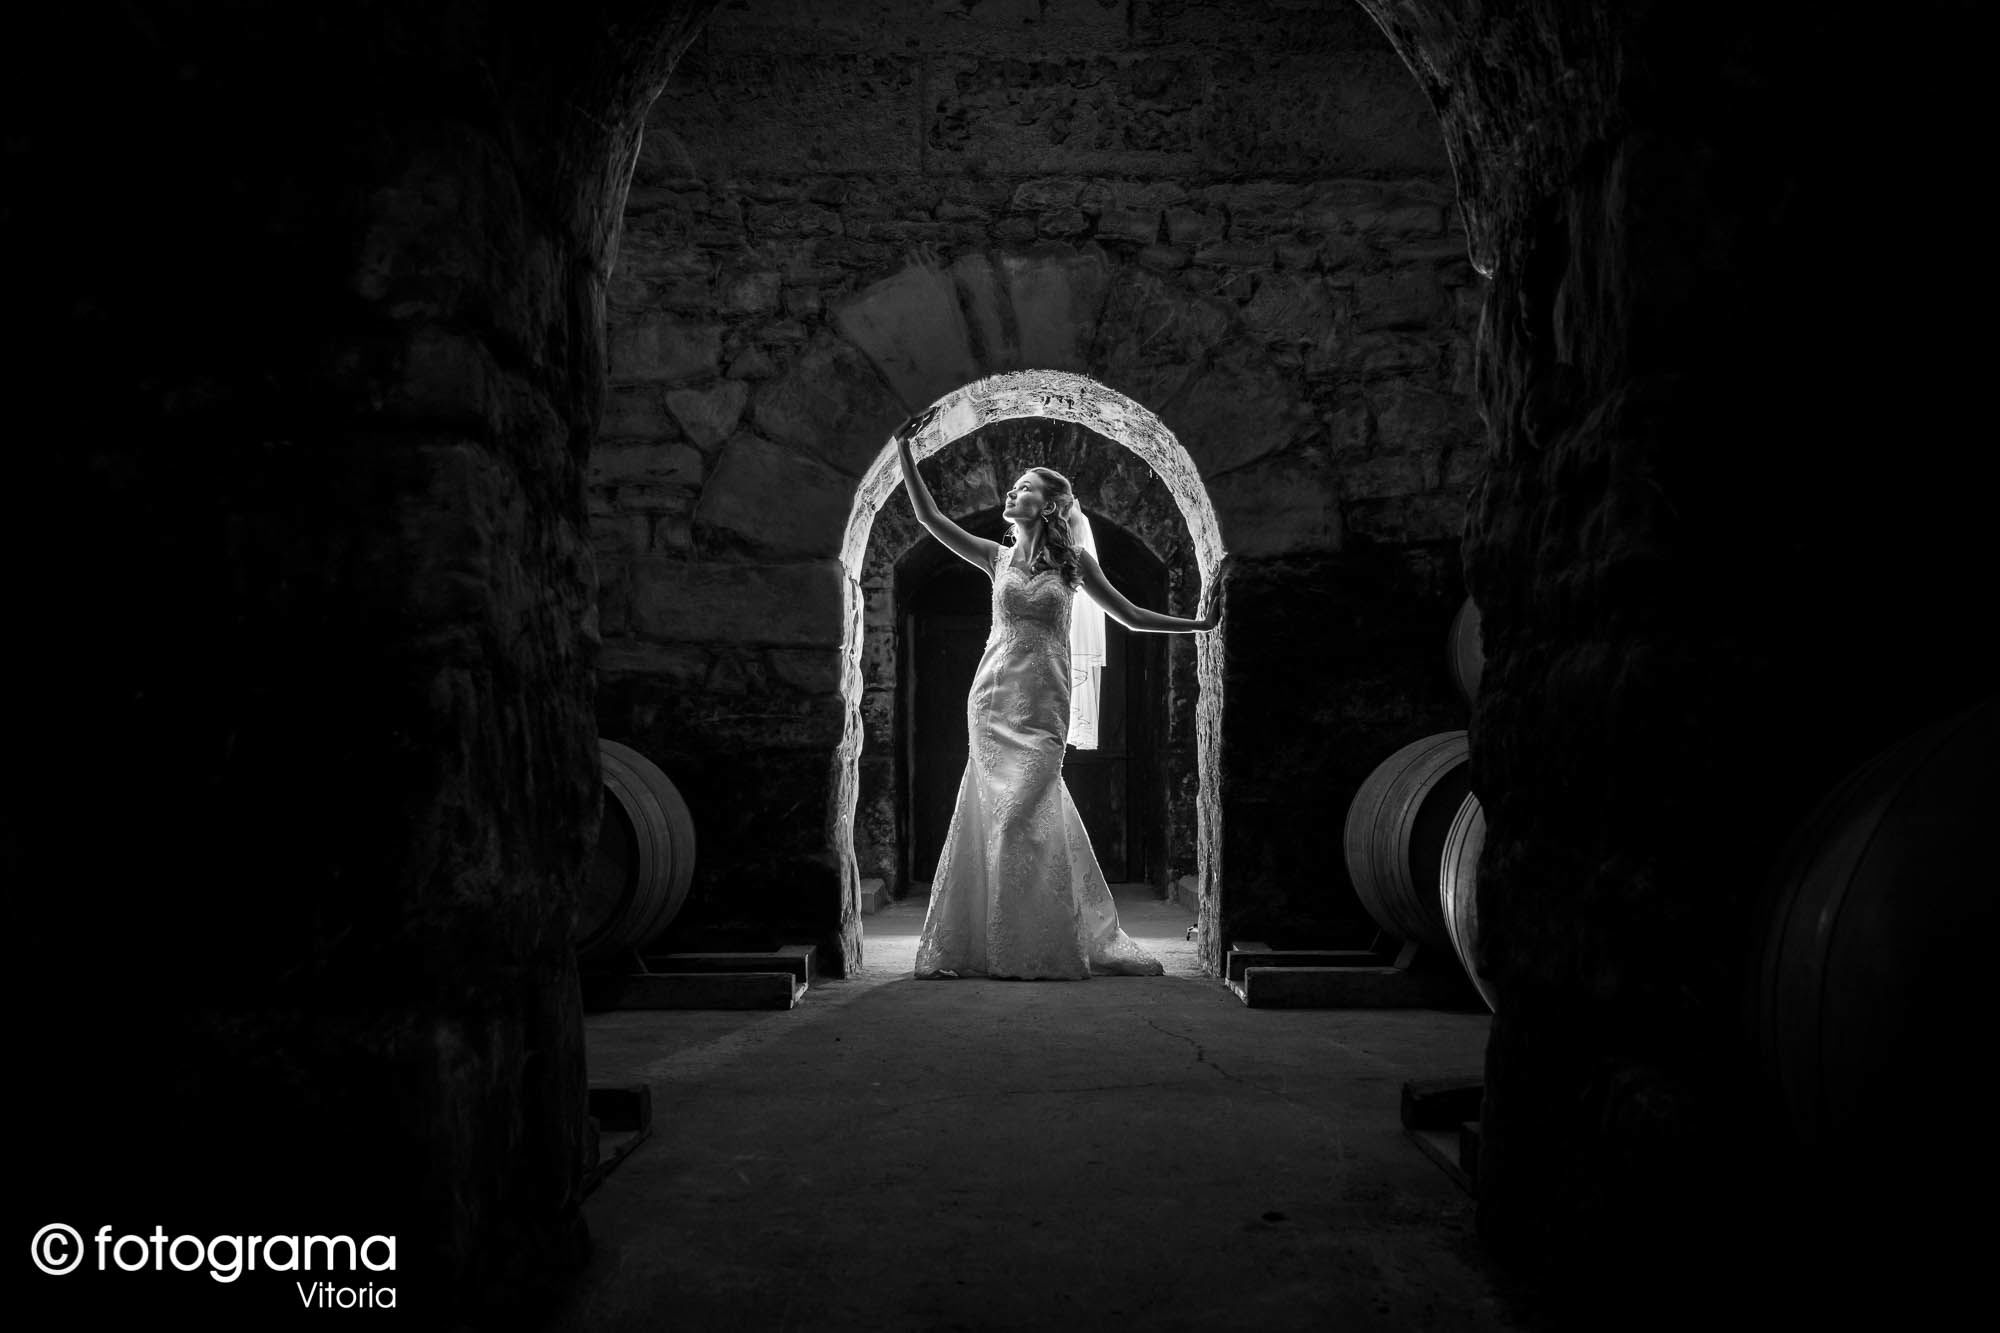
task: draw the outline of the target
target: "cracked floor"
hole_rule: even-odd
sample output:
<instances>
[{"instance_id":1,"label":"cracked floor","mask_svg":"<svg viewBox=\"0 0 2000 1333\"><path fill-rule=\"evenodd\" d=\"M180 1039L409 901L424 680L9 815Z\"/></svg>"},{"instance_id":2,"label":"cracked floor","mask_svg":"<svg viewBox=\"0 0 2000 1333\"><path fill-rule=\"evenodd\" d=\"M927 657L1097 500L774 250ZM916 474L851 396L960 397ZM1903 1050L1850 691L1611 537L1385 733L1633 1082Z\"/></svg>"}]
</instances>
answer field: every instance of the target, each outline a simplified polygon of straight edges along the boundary
<instances>
[{"instance_id":1,"label":"cracked floor","mask_svg":"<svg viewBox=\"0 0 2000 1333\"><path fill-rule=\"evenodd\" d=\"M865 919L867 964L855 979L821 984L791 1012L627 1012L587 1019L591 1080L651 1084L655 1130L585 1203L595 1257L557 1329L1074 1329L1142 1324L1153 1329L1503 1329L1535 1326L1484 1265L1472 1235L1472 1202L1400 1132L1398 1104L1402 1081L1478 1070L1488 1022L1483 1014L1424 1011L1252 1011L1196 967L1184 909L1119 892L1124 928L1166 961L1168 975L1054 983L910 979L921 899Z\"/></svg>"}]
</instances>

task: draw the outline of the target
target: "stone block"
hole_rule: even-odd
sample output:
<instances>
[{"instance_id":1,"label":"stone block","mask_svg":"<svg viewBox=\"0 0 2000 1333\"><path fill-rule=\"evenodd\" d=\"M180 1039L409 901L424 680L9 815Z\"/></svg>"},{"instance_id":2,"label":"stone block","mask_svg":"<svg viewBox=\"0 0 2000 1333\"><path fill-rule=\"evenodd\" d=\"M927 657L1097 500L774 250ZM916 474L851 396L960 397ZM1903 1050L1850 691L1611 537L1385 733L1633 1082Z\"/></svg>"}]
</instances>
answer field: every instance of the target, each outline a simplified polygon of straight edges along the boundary
<instances>
[{"instance_id":1,"label":"stone block","mask_svg":"<svg viewBox=\"0 0 2000 1333\"><path fill-rule=\"evenodd\" d=\"M1127 268L1118 273L1105 301L1100 322L1109 348L1106 361L1118 365L1128 359L1175 367L1186 376L1205 361L1227 335L1236 315L1226 300L1189 293L1184 287L1159 275ZM1165 398L1141 399L1157 411Z\"/></svg>"},{"instance_id":2,"label":"stone block","mask_svg":"<svg viewBox=\"0 0 2000 1333\"><path fill-rule=\"evenodd\" d=\"M1253 61L1241 62L1242 74L1216 77L1203 104L1200 168L1207 171L1261 175L1449 175L1450 167L1434 113L1402 61L1377 59L1355 51L1316 51L1295 39ZM1257 6L1262 13L1303 7Z\"/></svg>"},{"instance_id":3,"label":"stone block","mask_svg":"<svg viewBox=\"0 0 2000 1333\"><path fill-rule=\"evenodd\" d=\"M754 205L746 210L745 221L752 232L760 238L783 236L790 237L837 234L840 229L839 215L834 210L803 202Z\"/></svg>"},{"instance_id":4,"label":"stone block","mask_svg":"<svg viewBox=\"0 0 2000 1333\"><path fill-rule=\"evenodd\" d=\"M1437 204L1418 202L1396 202L1375 206L1366 206L1356 209L1351 216L1353 224L1359 230L1382 233L1394 237L1431 237L1443 235L1445 228L1445 210Z\"/></svg>"},{"instance_id":5,"label":"stone block","mask_svg":"<svg viewBox=\"0 0 2000 1333\"><path fill-rule=\"evenodd\" d=\"M1090 231L1090 220L1078 209L1064 209L1045 212L1036 218L1036 232L1039 236L1064 239L1080 236Z\"/></svg>"},{"instance_id":6,"label":"stone block","mask_svg":"<svg viewBox=\"0 0 2000 1333\"><path fill-rule=\"evenodd\" d=\"M1356 338L1347 350L1347 361L1365 379L1399 378L1436 373L1443 361L1443 349L1438 339L1385 333L1373 333Z\"/></svg>"},{"instance_id":7,"label":"stone block","mask_svg":"<svg viewBox=\"0 0 2000 1333\"><path fill-rule=\"evenodd\" d=\"M1018 211L1040 213L1054 209L1075 207L1084 186L1084 180L1070 177L1056 177L1025 181L1017 187L1009 201L1009 208Z\"/></svg>"},{"instance_id":8,"label":"stone block","mask_svg":"<svg viewBox=\"0 0 2000 1333\"><path fill-rule=\"evenodd\" d=\"M729 364L727 375L731 380L756 380L767 379L776 373L776 366L768 352L756 345L752 345L736 356Z\"/></svg>"},{"instance_id":9,"label":"stone block","mask_svg":"<svg viewBox=\"0 0 2000 1333\"><path fill-rule=\"evenodd\" d=\"M832 320L849 341L866 355L908 411L915 411L979 375L972 355L969 335L951 275L920 262L874 284L835 308Z\"/></svg>"},{"instance_id":10,"label":"stone block","mask_svg":"<svg viewBox=\"0 0 2000 1333\"><path fill-rule=\"evenodd\" d=\"M678 321L656 320L611 330L610 378L614 383L657 382L674 383L718 375L721 350L721 329L715 326L682 323Z\"/></svg>"},{"instance_id":11,"label":"stone block","mask_svg":"<svg viewBox=\"0 0 2000 1333\"><path fill-rule=\"evenodd\" d=\"M793 42L766 49L692 50L660 94L649 115L648 139L661 135L678 144L687 174L709 180L726 180L750 162L772 176L815 174L832 162L857 172L915 173L919 168L918 60L911 54L888 50L830 48Z\"/></svg>"},{"instance_id":12,"label":"stone block","mask_svg":"<svg viewBox=\"0 0 2000 1333\"><path fill-rule=\"evenodd\" d=\"M1205 245L1196 250L1192 260L1195 264L1213 267L1244 268L1270 267L1274 259L1274 248L1270 243L1258 241L1224 241Z\"/></svg>"},{"instance_id":13,"label":"stone block","mask_svg":"<svg viewBox=\"0 0 2000 1333\"><path fill-rule=\"evenodd\" d=\"M1010 244L1019 244L1031 241L1037 236L1036 225L1034 219L1025 217L1010 217L1001 220L993 227L993 234L996 240Z\"/></svg>"},{"instance_id":14,"label":"stone block","mask_svg":"<svg viewBox=\"0 0 2000 1333\"><path fill-rule=\"evenodd\" d=\"M1463 536L1466 508L1465 498L1459 494L1434 492L1350 502L1343 508L1343 522L1347 533L1382 542L1420 542L1458 539Z\"/></svg>"},{"instance_id":15,"label":"stone block","mask_svg":"<svg viewBox=\"0 0 2000 1333\"><path fill-rule=\"evenodd\" d=\"M772 649L767 652L766 660L773 678L801 693L812 694L838 693L844 665L839 650L813 649Z\"/></svg>"},{"instance_id":16,"label":"stone block","mask_svg":"<svg viewBox=\"0 0 2000 1333\"><path fill-rule=\"evenodd\" d=\"M803 322L795 319L774 319L754 328L751 335L765 345L780 349L803 344L808 336L808 330Z\"/></svg>"},{"instance_id":17,"label":"stone block","mask_svg":"<svg viewBox=\"0 0 2000 1333\"><path fill-rule=\"evenodd\" d=\"M1312 269L1318 264L1320 257L1320 245L1316 242L1293 237L1277 240L1274 245L1274 262L1279 268L1300 271Z\"/></svg>"},{"instance_id":18,"label":"stone block","mask_svg":"<svg viewBox=\"0 0 2000 1333\"><path fill-rule=\"evenodd\" d=\"M1433 274L1427 269L1413 268L1382 274L1364 276L1356 282L1356 315L1359 326L1364 329L1420 328L1436 322L1444 313L1442 291Z\"/></svg>"},{"instance_id":19,"label":"stone block","mask_svg":"<svg viewBox=\"0 0 2000 1333\"><path fill-rule=\"evenodd\" d=\"M822 312L824 305L823 291L817 286L788 286L783 290L782 305L785 312L792 319L804 320L814 318Z\"/></svg>"},{"instance_id":20,"label":"stone block","mask_svg":"<svg viewBox=\"0 0 2000 1333\"><path fill-rule=\"evenodd\" d=\"M974 358L987 372L1019 368L1017 340L1010 331L1006 308L1007 298L1000 275L991 258L982 251L960 257L950 270L970 333Z\"/></svg>"},{"instance_id":21,"label":"stone block","mask_svg":"<svg viewBox=\"0 0 2000 1333\"><path fill-rule=\"evenodd\" d=\"M596 667L601 674L643 676L680 690L701 690L711 673L715 658L708 649L678 644L656 644L638 638L607 638L597 654Z\"/></svg>"},{"instance_id":22,"label":"stone block","mask_svg":"<svg viewBox=\"0 0 2000 1333\"><path fill-rule=\"evenodd\" d=\"M748 398L748 386L739 379L728 379L707 387L671 390L664 395L666 408L687 438L704 450L711 449L727 440L736 428Z\"/></svg>"},{"instance_id":23,"label":"stone block","mask_svg":"<svg viewBox=\"0 0 2000 1333\"><path fill-rule=\"evenodd\" d=\"M1343 534L1339 496L1325 471L1306 459L1288 456L1268 460L1209 479L1206 487L1216 511L1225 547L1237 558L1272 556L1305 550L1339 550Z\"/></svg>"},{"instance_id":24,"label":"stone block","mask_svg":"<svg viewBox=\"0 0 2000 1333\"><path fill-rule=\"evenodd\" d=\"M1096 234L1099 239L1126 242L1144 245L1157 242L1161 228L1161 219L1158 211L1122 208L1105 209L1097 219Z\"/></svg>"},{"instance_id":25,"label":"stone block","mask_svg":"<svg viewBox=\"0 0 2000 1333\"><path fill-rule=\"evenodd\" d=\"M758 389L752 402L751 417L758 434L806 453L852 476L862 475L886 445L890 434L909 412L885 384L862 350L823 333L785 364L782 373Z\"/></svg>"},{"instance_id":26,"label":"stone block","mask_svg":"<svg viewBox=\"0 0 2000 1333\"><path fill-rule=\"evenodd\" d=\"M600 440L631 439L655 439L671 434L673 429L658 387L653 385L609 386L605 395L599 433Z\"/></svg>"},{"instance_id":27,"label":"stone block","mask_svg":"<svg viewBox=\"0 0 2000 1333\"><path fill-rule=\"evenodd\" d=\"M785 647L806 646L839 647L844 633L843 594L846 573L837 559L781 564L698 563L654 556L630 563L631 623L636 632L651 638L681 642L731 642Z\"/></svg>"},{"instance_id":28,"label":"stone block","mask_svg":"<svg viewBox=\"0 0 2000 1333\"><path fill-rule=\"evenodd\" d=\"M892 691L875 690L864 692L860 705L861 719L866 743L875 743L892 736L897 700L897 695Z\"/></svg>"},{"instance_id":29,"label":"stone block","mask_svg":"<svg viewBox=\"0 0 2000 1333\"><path fill-rule=\"evenodd\" d=\"M698 527L723 532L771 552L786 555L837 556L856 490L853 479L813 458L746 432L734 436L722 450L714 475L702 492L694 517Z\"/></svg>"},{"instance_id":30,"label":"stone block","mask_svg":"<svg viewBox=\"0 0 2000 1333\"><path fill-rule=\"evenodd\" d=\"M736 314L765 314L778 309L782 277L777 271L759 271L736 276L725 281L722 292L722 308Z\"/></svg>"},{"instance_id":31,"label":"stone block","mask_svg":"<svg viewBox=\"0 0 2000 1333\"><path fill-rule=\"evenodd\" d=\"M1234 182L1210 186L1201 191L1201 201L1229 218L1233 234L1239 239L1265 236L1274 231L1291 231L1300 226L1305 210L1316 195L1305 186L1273 181L1259 182Z\"/></svg>"},{"instance_id":32,"label":"stone block","mask_svg":"<svg viewBox=\"0 0 2000 1333\"><path fill-rule=\"evenodd\" d=\"M697 488L701 483L706 461L700 452L683 442L649 444L601 444L591 453L587 470L587 484L594 486L638 487Z\"/></svg>"},{"instance_id":33,"label":"stone block","mask_svg":"<svg viewBox=\"0 0 2000 1333\"><path fill-rule=\"evenodd\" d=\"M1001 267L1019 341L1019 365L1037 368L1084 370L1111 277L1106 263L1100 255L1063 250L1003 258Z\"/></svg>"},{"instance_id":34,"label":"stone block","mask_svg":"<svg viewBox=\"0 0 2000 1333\"><path fill-rule=\"evenodd\" d=\"M1431 450L1469 437L1477 419L1470 404L1457 397L1399 380L1371 386L1367 396L1375 424L1375 435L1381 450L1400 453Z\"/></svg>"},{"instance_id":35,"label":"stone block","mask_svg":"<svg viewBox=\"0 0 2000 1333\"><path fill-rule=\"evenodd\" d=\"M1191 258L1186 250L1169 245L1153 244L1145 247L1137 254L1139 264L1149 269L1162 272L1172 272L1185 268Z\"/></svg>"},{"instance_id":36,"label":"stone block","mask_svg":"<svg viewBox=\"0 0 2000 1333\"><path fill-rule=\"evenodd\" d=\"M944 199L936 206L933 215L936 220L950 222L986 223L991 220L991 211L977 205L949 199Z\"/></svg>"},{"instance_id":37,"label":"stone block","mask_svg":"<svg viewBox=\"0 0 2000 1333\"><path fill-rule=\"evenodd\" d=\"M897 682L897 660L895 648L895 636L891 627L871 628L864 633L863 651L860 664L861 678L865 688L894 689Z\"/></svg>"},{"instance_id":38,"label":"stone block","mask_svg":"<svg viewBox=\"0 0 2000 1333\"><path fill-rule=\"evenodd\" d=\"M1318 245L1317 262L1323 270L1333 273L1365 264L1375 257L1376 252L1366 241L1358 237L1342 233L1325 236Z\"/></svg>"},{"instance_id":39,"label":"stone block","mask_svg":"<svg viewBox=\"0 0 2000 1333\"><path fill-rule=\"evenodd\" d=\"M1420 455L1402 454L1355 460L1344 463L1339 470L1341 491L1347 499L1377 499L1421 493L1431 488L1431 480L1424 458Z\"/></svg>"},{"instance_id":40,"label":"stone block","mask_svg":"<svg viewBox=\"0 0 2000 1333\"><path fill-rule=\"evenodd\" d=\"M1219 239L1222 233L1222 224L1220 216L1205 210L1186 207L1167 208L1164 218L1169 242L1178 247L1193 247Z\"/></svg>"},{"instance_id":41,"label":"stone block","mask_svg":"<svg viewBox=\"0 0 2000 1333\"><path fill-rule=\"evenodd\" d=\"M1243 322L1252 332L1269 341L1322 344L1331 341L1334 335L1334 305L1323 278L1289 273L1275 273L1263 277L1242 313Z\"/></svg>"},{"instance_id":42,"label":"stone block","mask_svg":"<svg viewBox=\"0 0 2000 1333\"><path fill-rule=\"evenodd\" d=\"M593 551L600 555L633 555L645 553L650 547L651 518L641 514L614 514L590 520L589 533Z\"/></svg>"},{"instance_id":43,"label":"stone block","mask_svg":"<svg viewBox=\"0 0 2000 1333\"><path fill-rule=\"evenodd\" d=\"M929 118L924 142L928 169L935 172L991 170L1006 174L1035 173L1036 183L1064 181L1080 173L1104 177L1169 176L1193 165L1199 116L1209 65L1196 53L1148 54L1132 60L1108 50L1016 49L1005 54L942 50L926 66L931 88L950 91L943 113ZM1066 11L1089 7L1065 4Z\"/></svg>"},{"instance_id":44,"label":"stone block","mask_svg":"<svg viewBox=\"0 0 2000 1333\"><path fill-rule=\"evenodd\" d=\"M686 244L677 227L672 235L642 226L628 226L620 233L615 270L642 279L693 278L706 276L714 265L711 257L699 248Z\"/></svg>"},{"instance_id":45,"label":"stone block","mask_svg":"<svg viewBox=\"0 0 2000 1333\"><path fill-rule=\"evenodd\" d=\"M1267 365L1242 357L1218 361L1194 379L1160 414L1208 479L1283 449L1302 433L1312 416L1291 385Z\"/></svg>"},{"instance_id":46,"label":"stone block","mask_svg":"<svg viewBox=\"0 0 2000 1333\"><path fill-rule=\"evenodd\" d=\"M656 552L686 552L692 549L692 523L688 516L681 514L668 514L656 517L653 521L651 549Z\"/></svg>"}]
</instances>

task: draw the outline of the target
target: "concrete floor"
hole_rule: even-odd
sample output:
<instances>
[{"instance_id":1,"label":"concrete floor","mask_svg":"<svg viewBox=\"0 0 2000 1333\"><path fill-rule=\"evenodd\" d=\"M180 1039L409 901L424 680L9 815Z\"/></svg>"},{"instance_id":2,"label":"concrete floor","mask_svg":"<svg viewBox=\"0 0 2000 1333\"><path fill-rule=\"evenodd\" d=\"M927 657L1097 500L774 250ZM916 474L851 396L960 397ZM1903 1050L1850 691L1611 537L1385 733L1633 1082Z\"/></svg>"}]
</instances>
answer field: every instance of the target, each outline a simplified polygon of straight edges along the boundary
<instances>
[{"instance_id":1,"label":"concrete floor","mask_svg":"<svg viewBox=\"0 0 2000 1333\"><path fill-rule=\"evenodd\" d=\"M910 975L925 900L911 899L865 919L866 963L859 977L819 985L791 1012L613 1012L587 1019L591 1080L650 1083L655 1129L586 1201L595 1258L555 1330L1150 1328L1278 1330L1524 1329L1534 1326L1485 1267L1472 1237L1472 1201L1402 1133L1397 1112L1402 1081L1478 1070L1488 1023L1483 1014L1424 1011L1253 1011L1196 969L1187 911L1136 886L1118 891L1123 926L1167 964L1168 976L1031 983L979 979L916 981Z\"/></svg>"}]
</instances>

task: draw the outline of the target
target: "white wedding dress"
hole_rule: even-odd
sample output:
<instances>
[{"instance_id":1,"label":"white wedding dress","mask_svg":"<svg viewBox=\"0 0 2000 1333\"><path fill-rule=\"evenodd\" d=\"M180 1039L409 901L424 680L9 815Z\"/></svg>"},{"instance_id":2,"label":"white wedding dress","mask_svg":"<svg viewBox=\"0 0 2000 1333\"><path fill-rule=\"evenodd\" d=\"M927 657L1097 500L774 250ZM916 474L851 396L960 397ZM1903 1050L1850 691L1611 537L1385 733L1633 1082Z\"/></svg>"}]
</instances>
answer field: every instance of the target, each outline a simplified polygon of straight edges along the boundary
<instances>
[{"instance_id":1,"label":"white wedding dress","mask_svg":"<svg viewBox=\"0 0 2000 1333\"><path fill-rule=\"evenodd\" d=\"M1097 974L1161 975L1164 967L1120 929L1112 895L1062 777L1071 695L1069 627L1073 594L1057 568L1030 573L1005 544L994 559L991 630L968 697L969 758L940 858L916 957L915 976L980 976L1034 979L1080 979Z\"/></svg>"}]
</instances>

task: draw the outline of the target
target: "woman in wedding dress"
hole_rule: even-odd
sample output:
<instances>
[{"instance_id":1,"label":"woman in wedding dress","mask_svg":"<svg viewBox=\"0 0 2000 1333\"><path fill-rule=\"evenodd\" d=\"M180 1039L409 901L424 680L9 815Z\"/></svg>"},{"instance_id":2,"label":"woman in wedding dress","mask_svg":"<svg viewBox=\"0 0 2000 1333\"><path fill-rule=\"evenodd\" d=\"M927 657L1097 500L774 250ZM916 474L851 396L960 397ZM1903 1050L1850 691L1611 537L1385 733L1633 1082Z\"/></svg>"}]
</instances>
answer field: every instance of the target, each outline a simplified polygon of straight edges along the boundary
<instances>
[{"instance_id":1,"label":"woman in wedding dress","mask_svg":"<svg viewBox=\"0 0 2000 1333\"><path fill-rule=\"evenodd\" d=\"M991 630L966 703L970 753L939 862L916 958L916 977L1084 978L1096 974L1161 975L1164 967L1120 929L1112 896L1061 773L1069 729L1071 694L1069 633L1072 601L1079 586L1126 629L1182 634L1215 628L1219 612L1188 620L1139 608L1111 587L1096 559L1071 530L1079 513L1069 481L1047 467L1024 470L1008 492L1004 515L1012 527L1006 544L971 534L940 512L915 466L910 441L925 420L920 414L896 433L906 488L919 522L955 553L986 572L993 585Z\"/></svg>"}]
</instances>

